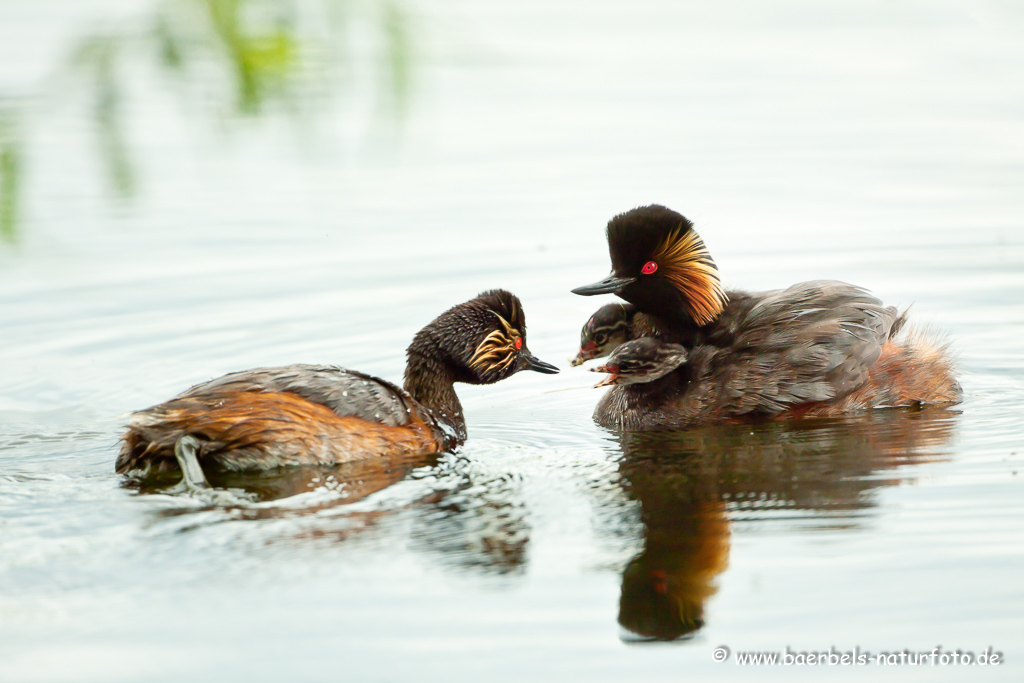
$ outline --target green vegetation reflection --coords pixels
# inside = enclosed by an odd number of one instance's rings
[[[14,241],[18,216],[18,202],[21,171],[21,146],[15,114],[0,107],[0,239],[7,241]]]
[[[400,121],[408,109],[413,80],[413,48],[411,24],[404,7],[394,0],[168,0],[153,5],[147,17],[127,28],[88,35],[74,42],[64,74],[69,75],[71,85],[83,85],[86,110],[96,139],[95,145],[111,195],[120,200],[131,199],[139,191],[138,164],[134,162],[129,132],[138,78],[167,91],[189,110],[199,106],[217,125],[235,125],[246,119],[282,115],[293,118],[298,129],[305,130],[309,115],[323,115],[339,92],[376,101],[374,122]],[[0,99],[0,241],[15,242],[23,218],[24,156],[33,113],[27,105],[15,106]],[[356,80],[371,86],[356,88]],[[70,81],[59,78],[62,87]]]

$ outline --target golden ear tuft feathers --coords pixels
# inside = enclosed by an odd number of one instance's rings
[[[690,315],[697,323],[703,325],[712,321],[722,312],[728,299],[721,285],[717,268],[700,236],[693,229],[685,230],[682,225],[666,237],[651,256],[659,265],[659,274],[667,278],[681,291],[686,295]]]
[[[503,318],[495,313],[495,315],[502,328],[491,331],[478,345],[468,366],[477,372],[488,371],[499,372],[505,370],[516,358],[515,340],[522,336]]]

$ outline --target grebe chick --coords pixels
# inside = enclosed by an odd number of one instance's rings
[[[617,347],[603,365],[591,369],[592,372],[610,373],[608,377],[598,383],[595,387],[647,383],[660,379],[686,362],[687,354],[683,346],[664,342],[658,339],[646,337],[626,342]]]
[[[116,465],[116,472],[146,475],[180,470],[183,477],[178,490],[193,492],[209,488],[202,469],[211,467],[229,470],[259,470],[285,466],[339,463],[379,456],[418,456],[452,450],[467,439],[465,420],[453,383],[491,384],[526,369],[553,375],[559,369],[534,357],[527,348],[525,318],[519,298],[505,290],[490,290],[445,312],[417,333],[407,350],[404,388],[366,374],[337,367],[298,365],[240,371],[197,385],[170,400],[131,415]]]
[[[629,340],[630,330],[636,309],[633,305],[612,303],[602,306],[590,317],[581,330],[580,348],[575,358],[571,360],[571,366],[576,367],[591,359],[607,356],[619,346]]]
[[[628,338],[654,337],[682,345],[691,351],[704,347],[704,355],[713,356],[717,374],[743,376],[757,365],[766,370],[754,381],[729,380],[729,387],[738,405],[755,405],[775,415],[806,404],[830,403],[846,405],[844,398],[862,387],[880,387],[896,381],[915,390],[899,391],[894,395],[910,403],[956,404],[962,397],[947,350],[913,334],[895,340],[905,318],[859,287],[836,281],[804,282],[785,289],[756,293],[723,290],[715,263],[689,220],[664,206],[653,205],[630,210],[611,219],[606,229],[613,272],[604,280],[572,290],[581,295],[614,293],[637,307]],[[885,368],[886,378],[881,384],[872,378],[880,359],[903,356],[918,359],[902,368]],[[861,403],[880,405],[894,396],[867,396]]]

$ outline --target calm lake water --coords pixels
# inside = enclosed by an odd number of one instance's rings
[[[799,679],[1020,680],[1024,672],[1024,250],[1024,12],[1007,2],[670,2],[366,3],[346,23],[348,53],[295,67],[291,29],[256,35],[248,91],[209,29],[181,42],[187,69],[175,72],[160,26],[203,26],[202,3],[43,0],[0,3],[0,124],[17,164],[18,212],[0,242],[0,681],[350,680],[354,681]],[[613,214],[650,201],[667,204],[695,220],[730,287],[766,289],[816,277],[859,283],[949,339],[959,356],[966,401],[954,411],[885,411],[844,420],[713,428],[648,437],[611,433],[592,423],[595,375],[568,366],[581,324],[604,299],[574,297],[568,290],[608,273],[603,226]],[[471,438],[459,452],[427,460],[236,480],[263,496],[252,506],[221,510],[128,488],[112,471],[124,416],[225,371],[295,362],[340,364],[398,381],[412,333],[445,309],[493,286],[509,288],[523,299],[533,353],[564,368],[556,377],[525,373],[495,386],[459,387]],[[1001,666],[738,666],[737,655],[746,651],[930,652],[998,650]],[[316,35],[318,5],[294,11],[266,1],[258,12]]]

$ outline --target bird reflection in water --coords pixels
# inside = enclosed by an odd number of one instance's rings
[[[427,503],[413,533],[413,547],[428,552],[448,566],[457,569],[467,569],[494,575],[519,575],[525,572],[530,534],[528,509],[523,500],[520,477],[513,475],[485,475],[462,472],[456,490]]]
[[[218,515],[187,521],[196,510],[193,504],[156,511],[154,521],[183,518],[175,529],[192,529],[211,524],[244,520],[292,520],[283,534],[279,528],[266,541],[273,544],[341,543],[362,535],[403,513],[412,516],[412,529],[408,546],[452,569],[488,574],[517,576],[525,572],[531,530],[519,476],[501,473],[480,472],[475,462],[453,454],[435,454],[426,456],[368,458],[332,466],[288,467],[256,472],[233,472],[211,468],[206,474],[211,485],[249,498],[252,503],[217,509]],[[158,494],[177,479],[175,473],[151,476],[143,481],[127,479],[123,485],[145,494]],[[380,505],[353,506],[375,494],[409,479],[410,489],[396,501],[382,501]]]
[[[899,484],[908,477],[903,474],[881,477],[881,473],[942,458],[954,431],[956,413],[944,410],[882,410],[854,418],[779,422],[706,428],[680,432],[624,433],[617,437],[623,453],[618,467],[623,492],[638,505],[643,528],[643,550],[628,562],[623,572],[618,622],[629,632],[626,641],[673,640],[693,635],[704,625],[706,602],[717,591],[716,578],[729,565],[730,521],[761,522],[786,520],[813,528],[855,529],[875,504],[872,492],[880,487]]]
[[[368,458],[335,465],[291,467],[245,472],[210,469],[208,476],[211,486],[245,492],[253,502],[272,502],[318,491],[337,491],[339,495],[328,501],[302,508],[308,512],[315,512],[326,508],[355,503],[406,478],[415,468],[435,466],[440,456],[434,454],[417,457],[386,457]],[[176,476],[159,474],[140,481],[126,480],[125,485],[145,494],[161,493]],[[276,508],[268,507],[254,510],[265,512],[267,516],[274,516]]]
[[[715,577],[727,568],[729,549],[729,526],[723,504],[689,502],[661,512],[656,522],[645,517],[645,549],[628,563],[623,573],[618,622],[631,633],[643,639],[673,640],[695,632],[704,624],[704,606],[708,598],[716,592]]]
[[[234,472],[210,468],[207,474],[211,486],[232,492],[238,501],[236,505],[216,508],[220,514],[197,521],[188,521],[196,510],[191,504],[155,511],[153,522],[181,517],[175,528],[182,530],[241,520],[291,520],[285,533],[277,532],[266,541],[272,543],[340,542],[365,533],[401,509],[417,504],[429,503],[444,493],[439,491],[426,491],[419,500],[399,506],[377,506],[351,510],[347,508],[424,470],[430,471],[442,456],[434,454],[414,457],[384,457],[365,459],[335,465],[286,467],[257,472]],[[140,480],[125,479],[123,485],[145,494],[160,494],[176,476],[163,473]]]

